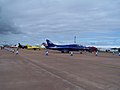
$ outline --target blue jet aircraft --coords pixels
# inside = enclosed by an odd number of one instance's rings
[[[84,46],[76,44],[62,45],[58,45],[54,44],[49,40],[47,38],[46,42],[47,42],[46,48],[48,49],[61,51],[62,53],[67,52],[65,53],[69,53],[69,51],[81,51],[88,50],[88,48]]]

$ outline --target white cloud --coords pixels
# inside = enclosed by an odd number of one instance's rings
[[[54,36],[57,36],[59,41],[61,37],[61,35],[67,39],[64,41],[70,40],[69,38],[75,36],[73,35],[78,35],[76,36],[81,38],[77,40],[85,39],[93,41],[94,40],[102,40],[106,38],[106,39],[110,40],[119,39],[120,27],[120,1],[118,0],[83,0],[34,0],[0,0],[1,4],[0,4],[2,12],[1,16],[5,18],[7,18],[3,21],[8,21],[8,20],[12,22],[13,28],[15,24],[16,30],[25,33],[28,38],[31,34],[31,38],[38,38],[37,35],[40,34],[45,38],[47,37],[50,38],[54,38]],[[32,36],[35,35],[34,37]],[[56,40],[58,39],[53,39]]]

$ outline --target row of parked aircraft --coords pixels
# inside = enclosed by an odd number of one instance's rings
[[[44,47],[43,48],[54,50],[57,50],[62,52],[63,53],[69,53],[71,51],[89,51],[90,52],[97,51],[97,48],[95,47],[87,47],[82,45],[76,44],[72,44],[62,45],[58,45],[53,43],[49,40],[48,39],[46,40],[47,44],[45,43],[43,43]],[[33,46],[26,44],[28,45],[22,45],[19,43],[18,42],[18,47],[24,49],[33,49],[34,50],[39,49],[40,51],[41,47],[39,46]]]
[[[61,51],[62,53],[66,52],[69,53],[71,51],[82,51],[95,52],[99,51],[108,52],[113,52],[111,53],[115,52],[113,53],[118,52],[120,52],[120,46],[87,46],[87,47],[82,45],[76,44],[62,45],[57,45],[53,43],[49,40],[47,38],[46,43],[47,41],[47,45],[44,46],[48,49]]]
[[[48,49],[61,51],[63,53],[69,53],[71,51],[82,51],[95,52],[99,50],[100,51],[104,51],[109,52],[107,51],[118,52],[119,51],[120,53],[120,47],[114,48],[116,47],[112,48],[112,47],[108,49],[109,48],[105,48],[98,46],[100,47],[95,46],[97,47],[92,46],[88,46],[88,47],[81,45],[77,44],[73,44],[61,45],[54,44],[54,43],[47,39],[46,41],[47,43],[48,44],[44,43],[43,43],[42,47],[38,46],[32,46],[28,44],[26,45],[21,45],[19,42],[18,45],[10,46],[12,48],[17,48],[18,47],[24,49],[31,49],[35,50],[39,49],[40,51],[41,48],[45,48]]]

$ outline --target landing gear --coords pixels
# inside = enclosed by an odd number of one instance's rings
[[[69,50],[62,50],[61,53],[69,53]]]

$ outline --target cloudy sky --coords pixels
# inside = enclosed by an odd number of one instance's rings
[[[77,38],[77,43],[88,44],[105,44],[116,45],[120,45],[120,0],[0,0],[0,43],[6,43],[4,42],[11,43],[16,43],[20,42],[24,44],[28,43],[31,44],[39,44],[46,41],[45,40],[45,39],[49,39],[55,42],[56,43],[73,43],[74,37],[75,35]]]

